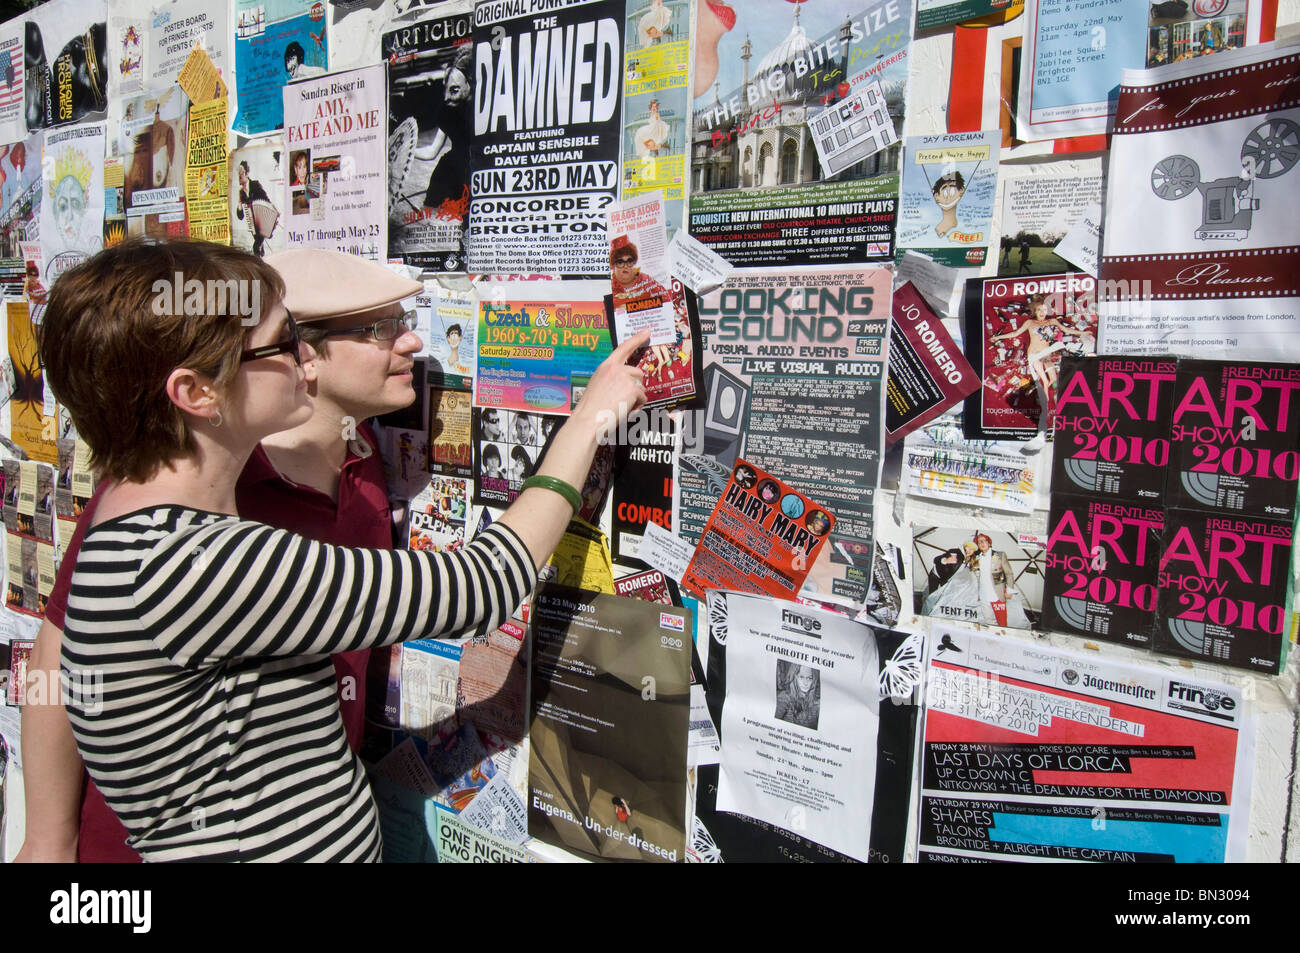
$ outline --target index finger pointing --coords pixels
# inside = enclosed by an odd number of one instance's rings
[[[611,358],[616,356],[625,362],[632,353],[649,344],[651,336],[651,329],[644,329],[633,337],[624,341],[611,353]]]

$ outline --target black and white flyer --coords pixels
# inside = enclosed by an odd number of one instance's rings
[[[625,6],[622,0],[570,0],[566,3],[521,0],[478,4],[475,10],[469,271],[479,273],[529,273],[580,276],[609,273],[606,209],[618,199]]]
[[[431,271],[459,271],[465,268],[464,232],[469,207],[469,161],[473,103],[472,11],[459,4],[438,16],[396,28],[383,35],[382,50],[388,71],[389,118],[388,137],[389,172],[388,176],[389,256]]]
[[[721,765],[698,768],[689,859],[702,862],[901,862],[904,854],[918,706],[915,702],[921,671],[922,637],[852,621],[847,616],[787,602],[778,614],[769,600],[748,595],[712,592],[708,604],[708,708],[722,738]],[[841,798],[846,791],[853,791],[851,806]]]

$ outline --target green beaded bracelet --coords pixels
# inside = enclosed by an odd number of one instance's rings
[[[550,490],[562,496],[571,506],[576,517],[582,507],[582,497],[578,490],[566,482],[555,477],[539,475],[533,475],[524,480],[521,487],[521,491],[534,487]]]

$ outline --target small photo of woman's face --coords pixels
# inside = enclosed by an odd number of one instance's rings
[[[308,162],[305,154],[299,154],[294,161],[294,178],[296,182],[305,182],[307,171]]]

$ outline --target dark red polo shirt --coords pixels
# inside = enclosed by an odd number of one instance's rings
[[[337,502],[318,490],[293,483],[277,472],[259,444],[242,473],[235,492],[240,517],[273,525],[329,544],[359,548],[388,549],[392,546],[391,519],[384,472],[374,432],[362,424],[341,471]],[[139,862],[139,856],[126,845],[127,832],[88,778],[82,804],[78,857],[81,862]],[[340,710],[350,746],[357,752],[360,748],[364,724],[366,669],[371,650],[333,655],[340,692]],[[72,572],[80,546],[100,497],[98,491],[87,504],[64,556],[44,617],[62,631]]]

